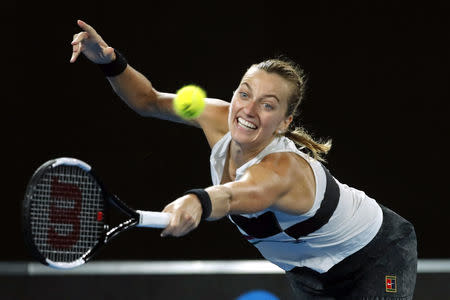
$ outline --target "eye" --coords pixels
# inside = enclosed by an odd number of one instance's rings
[[[264,109],[269,110],[273,110],[274,108],[271,104],[267,103],[263,103],[263,105]]]
[[[241,98],[248,98],[248,94],[246,92],[240,91],[239,94]]]

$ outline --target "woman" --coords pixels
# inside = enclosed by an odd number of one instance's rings
[[[92,27],[81,21],[77,22],[83,31],[74,36],[71,63],[82,53],[103,70],[115,92],[134,110],[141,115],[162,118],[202,128],[211,148],[211,172],[214,185],[205,189],[190,190],[163,210],[172,214],[169,225],[162,232],[162,236],[183,236],[197,227],[202,219],[214,220],[227,216],[264,257],[285,270],[290,283],[299,299],[412,299],[415,284],[417,259],[416,241],[413,225],[363,193],[338,182],[322,164],[323,156],[332,147],[330,142],[321,143],[314,140],[300,128],[293,128],[293,119],[302,98],[305,84],[302,71],[289,61],[269,60],[251,66],[244,75],[230,102],[207,98],[204,112],[196,120],[186,121],[176,116],[172,107],[174,94],[158,92],[144,76],[132,68],[120,54],[105,43]]]

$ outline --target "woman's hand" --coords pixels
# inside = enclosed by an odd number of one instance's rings
[[[73,49],[72,55],[70,61],[73,64],[81,53],[82,53],[91,61],[97,64],[105,64],[109,63],[115,59],[114,49],[106,44],[98,33],[91,26],[84,22],[78,19],[77,24],[83,31],[79,33],[74,35],[73,41],[71,42]]]
[[[162,231],[161,236],[163,237],[169,235],[177,237],[183,236],[196,228],[199,224],[201,220],[202,212],[202,208],[199,199],[194,194],[189,194],[179,198],[168,205],[164,208],[163,212],[170,213],[172,214],[169,225]]]

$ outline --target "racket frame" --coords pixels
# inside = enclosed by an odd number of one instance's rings
[[[108,192],[103,184],[89,165],[82,161],[74,158],[69,158],[63,157],[50,160],[43,164],[36,170],[27,185],[24,200],[22,204],[22,230],[26,246],[32,255],[32,256],[45,265],[55,268],[62,269],[69,269],[80,266],[88,261],[99,252],[99,249],[120,233],[132,228],[138,226],[140,219],[140,214],[136,211],[128,206],[116,196]],[[103,217],[104,219],[104,227],[97,243],[78,259],[71,262],[55,262],[44,256],[38,249],[34,242],[34,237],[32,232],[30,212],[33,190],[42,177],[50,168],[54,168],[61,165],[76,166],[89,173],[99,186],[103,197],[104,211]],[[114,227],[110,228],[110,216],[109,212],[112,204],[128,216],[127,220],[120,223]]]

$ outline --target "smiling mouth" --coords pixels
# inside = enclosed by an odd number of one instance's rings
[[[238,116],[237,121],[239,124],[240,125],[246,128],[251,129],[253,130],[257,128],[258,127],[254,124],[240,117],[239,118]]]

